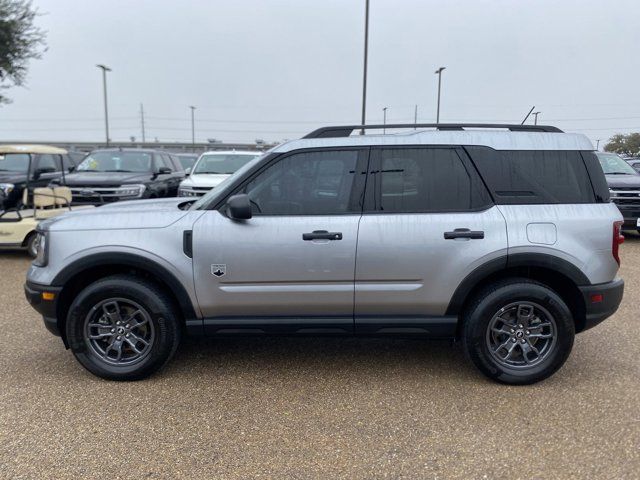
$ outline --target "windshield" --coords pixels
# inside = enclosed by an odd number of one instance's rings
[[[638,175],[638,173],[623,159],[617,155],[612,153],[597,153],[597,155],[603,170],[606,175]]]
[[[29,154],[21,154],[0,154],[0,172],[4,171],[6,172],[27,173],[29,166]]]
[[[212,199],[218,195],[223,194],[227,187],[234,182],[236,178],[243,176],[248,171],[257,163],[261,160],[261,155],[254,156],[252,160],[246,163],[241,167],[232,175],[226,178],[217,186],[195,202],[191,207],[192,210],[197,210],[204,207],[205,208],[210,204]]]
[[[241,167],[251,160],[257,157],[258,155],[249,154],[245,155],[241,154],[203,154],[200,158],[196,165],[193,173],[198,174],[233,174]]]
[[[103,152],[94,152],[88,155],[77,167],[77,171],[94,172],[152,172],[152,157],[151,153],[141,152],[101,151]]]

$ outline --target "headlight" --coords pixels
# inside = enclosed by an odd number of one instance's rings
[[[141,197],[146,189],[145,185],[139,184],[141,185],[127,185],[123,186],[118,189],[118,195],[122,197]]]
[[[14,190],[15,186],[14,184],[6,183],[0,183],[0,190],[5,194],[3,195],[7,196]]]
[[[48,247],[47,234],[42,232],[37,232],[36,243],[36,256],[33,261],[33,265],[40,267],[45,267],[48,262]]]

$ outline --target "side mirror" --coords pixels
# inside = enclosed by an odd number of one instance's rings
[[[189,176],[191,173],[191,167],[189,167],[185,169],[185,176]]]
[[[171,174],[172,172],[172,170],[170,168],[166,167],[160,167],[158,170],[158,174],[162,175],[163,174]]]
[[[70,167],[69,165],[68,172],[70,173],[74,172],[76,170],[76,166],[75,165],[71,165]]]
[[[244,220],[252,218],[252,211],[250,199],[247,194],[240,194],[229,197],[226,204],[227,208],[227,213],[230,218],[236,220]]]
[[[38,180],[43,174],[47,173],[51,173],[53,170],[46,168],[37,168],[39,169],[35,169],[33,173],[33,178],[34,180]]]

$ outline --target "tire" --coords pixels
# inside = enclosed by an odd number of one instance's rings
[[[116,275],[96,281],[80,292],[71,305],[67,319],[66,328],[68,343],[76,359],[90,372],[104,379],[126,381],[146,378],[163,367],[172,358],[180,342],[181,331],[176,310],[164,292],[154,284],[130,275]]]
[[[498,282],[479,292],[465,312],[462,334],[463,347],[469,359],[485,376],[502,383],[520,385],[536,383],[554,374],[565,362],[571,352],[575,335],[575,326],[570,310],[562,299],[552,290],[543,284],[526,279],[515,278]]]
[[[26,246],[27,252],[31,258],[36,258],[37,254],[38,244],[39,243],[38,239],[39,239],[38,235],[34,232],[28,236],[26,243]]]

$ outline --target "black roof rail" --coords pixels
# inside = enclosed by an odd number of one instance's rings
[[[468,128],[506,129],[516,132],[543,132],[564,133],[558,128],[553,126],[537,125],[505,124],[456,123],[430,123],[426,124],[397,124],[375,125],[359,125],[322,127],[302,137],[307,139],[312,138],[323,138],[348,137],[356,130],[383,129],[432,128],[439,130],[462,130]]]

